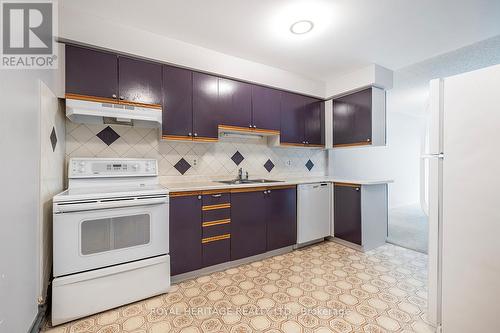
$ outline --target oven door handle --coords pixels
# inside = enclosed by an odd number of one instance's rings
[[[82,211],[95,210],[132,207],[137,206],[159,205],[160,204],[168,203],[168,196],[158,196],[160,197],[144,198],[130,198],[114,200],[101,200],[82,202],[60,203],[54,203],[54,213],[65,213]]]

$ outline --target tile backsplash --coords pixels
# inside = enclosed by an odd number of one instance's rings
[[[66,120],[66,158],[77,157],[94,157],[115,158],[119,157],[138,158],[153,158],[158,160],[159,166],[159,173],[163,181],[177,181],[211,179],[218,177],[230,178],[237,176],[238,168],[242,168],[252,177],[320,176],[326,174],[327,166],[327,155],[325,150],[316,149],[269,147],[266,138],[259,139],[249,138],[224,138],[215,143],[205,143],[181,142],[160,140],[160,134],[158,129],[137,128],[119,125],[107,125],[77,124]]]

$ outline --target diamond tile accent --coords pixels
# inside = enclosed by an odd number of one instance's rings
[[[243,155],[238,151],[236,151],[231,158],[236,165],[239,165],[244,159]]]
[[[314,166],[314,163],[309,159],[305,165],[308,170],[311,171],[311,170]]]
[[[191,168],[191,165],[183,158],[181,158],[173,167],[183,175]]]
[[[57,143],[57,136],[55,131],[55,127],[53,127],[51,132],[50,137],[51,145],[54,153]]]
[[[271,171],[275,166],[273,162],[272,162],[269,158],[265,164],[264,163],[264,167],[268,172],[272,172]]]
[[[120,135],[109,126],[107,126],[107,127],[98,133],[97,132],[97,137],[99,137],[103,142],[109,146],[119,138],[120,138]]]

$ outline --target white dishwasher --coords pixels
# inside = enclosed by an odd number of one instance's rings
[[[323,182],[317,183],[298,185],[298,192],[297,197],[298,204],[297,241],[298,245],[310,243],[323,240],[323,238],[331,235],[330,227],[331,227],[332,183]]]

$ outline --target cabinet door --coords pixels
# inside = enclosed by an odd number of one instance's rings
[[[66,45],[65,49],[66,53],[65,58],[66,93],[97,97],[103,98],[116,99],[118,94],[118,64],[117,55],[69,45]]]
[[[171,275],[175,275],[201,268],[202,264],[202,250],[201,239],[202,237],[201,214],[202,201],[196,196],[174,196],[170,198],[170,214],[169,225],[170,247]]]
[[[227,79],[219,78],[219,99],[220,125],[228,125],[242,127],[251,127],[251,85],[246,83],[236,81]]]
[[[266,219],[267,215],[266,208],[266,200],[264,190],[261,190],[253,192],[233,193],[231,195],[231,260],[239,259],[266,252]]]
[[[333,111],[333,145],[371,144],[372,134],[371,105],[372,101],[372,95],[371,88],[348,95],[334,100]]]
[[[335,184],[334,189],[334,236],[341,239],[360,245],[361,245],[361,186],[341,185]]]
[[[268,251],[296,244],[297,236],[297,221],[296,190],[295,186],[291,188],[274,190],[271,188],[266,198],[266,205],[268,213],[267,222],[267,249]]]
[[[163,105],[162,112],[163,120],[162,124],[163,128],[162,135],[184,136],[189,137],[192,133],[192,99],[193,93],[192,71],[169,66],[163,66]]]
[[[304,121],[303,112],[305,103],[305,99],[303,96],[291,93],[282,92],[281,107],[281,130],[280,141],[284,143],[305,144]]]
[[[275,89],[254,85],[252,87],[252,123],[256,128],[280,131],[280,123],[281,119],[280,114],[281,92]]]
[[[322,112],[324,112],[323,102],[320,100],[312,98],[306,98],[306,101],[304,109],[305,136],[306,144],[317,145],[324,145],[323,126],[322,118],[323,120]]]
[[[218,105],[218,78],[214,76],[206,74],[194,72],[193,77],[193,136],[200,138],[218,138],[218,127],[220,116],[219,118]]]
[[[155,63],[119,56],[119,98],[124,101],[134,103],[154,105],[160,106],[162,98],[162,65]]]

